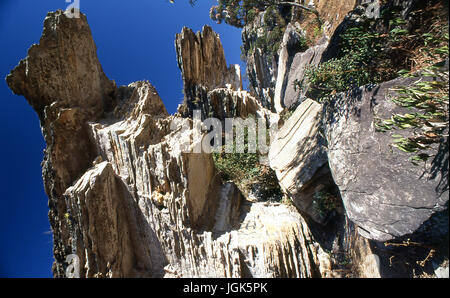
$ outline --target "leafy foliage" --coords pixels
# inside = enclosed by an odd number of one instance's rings
[[[387,6],[382,10],[380,19],[375,21],[368,19],[363,16],[340,36],[340,54],[335,58],[316,66],[311,66],[307,68],[304,80],[295,82],[296,88],[305,88],[306,84],[310,84],[310,95],[320,101],[325,101],[338,92],[347,91],[366,84],[377,84],[397,77],[400,70],[405,69],[405,71],[417,70],[441,61],[448,52],[448,47],[443,46],[444,35],[448,30],[448,15],[443,12],[442,1],[428,0],[427,9],[419,9],[410,13],[415,21],[406,22],[401,16],[399,8],[394,6]]]
[[[276,176],[273,170],[268,166],[260,163],[258,153],[221,153],[214,153],[213,158],[217,169],[220,173],[223,180],[234,182],[244,194],[248,194],[252,192],[257,192],[258,196],[269,199],[278,200],[282,199],[282,193]]]
[[[397,94],[390,99],[400,106],[413,110],[415,112],[409,113],[392,115],[391,119],[377,119],[375,123],[377,130],[383,132],[399,129],[413,129],[413,135],[407,137],[397,134],[393,134],[393,146],[405,152],[415,154],[410,160],[416,164],[422,161],[427,161],[430,157],[427,151],[434,144],[440,143],[444,142],[445,133],[448,134],[449,120],[449,72],[441,65],[437,64],[426,67],[422,72],[410,74],[408,70],[400,70],[400,74],[406,77],[422,77],[414,82],[413,85],[405,87],[403,86],[392,89]],[[425,63],[431,64],[437,61],[443,61],[448,59],[448,45],[449,39],[448,26],[444,25],[440,30],[435,30],[422,34],[424,45],[422,51]]]
[[[223,21],[228,24],[239,28],[243,27],[249,20],[252,20],[259,10],[263,10],[265,6],[261,3],[264,1],[252,0],[218,0],[218,5],[212,7],[210,11],[210,15],[211,19],[220,23]]]
[[[449,108],[449,73],[438,66],[432,66],[420,74],[427,77],[431,80],[426,80],[418,79],[412,86],[402,87],[397,87],[393,89],[397,95],[391,98],[395,103],[403,107],[409,108],[415,111],[411,113],[399,114],[392,115],[391,119],[377,119],[375,124],[378,131],[384,132],[399,129],[413,129],[413,135],[407,137],[397,134],[393,134],[394,142],[393,146],[407,153],[416,153],[411,159],[414,163],[428,160],[429,156],[427,150],[434,144],[443,142],[445,130],[448,134]]]
[[[244,194],[254,193],[257,192],[259,197],[263,197],[268,199],[279,200],[282,198],[282,193],[275,172],[268,166],[260,162],[261,155],[259,152],[253,153],[248,152],[248,131],[244,130],[244,148],[247,150],[240,150],[236,147],[236,143],[233,144],[233,153],[226,153],[223,147],[220,153],[212,153],[216,168],[224,181],[233,181]],[[238,153],[244,151],[244,153]]]
[[[287,24],[286,20],[282,17],[277,9],[271,7],[266,10],[264,17],[264,27],[263,25],[264,32],[268,33],[257,37],[254,47],[261,49],[264,53],[268,53],[270,58],[276,55],[282,41],[283,37]]]
[[[314,193],[313,202],[313,206],[315,210],[316,210],[320,217],[325,218],[332,211],[336,209],[338,200],[334,195],[327,191],[321,190],[323,191],[318,191]]]
[[[211,19],[220,23],[223,21],[228,24],[240,28],[252,21],[254,17],[259,11],[263,11],[269,8],[274,8],[278,6],[294,6],[308,11],[318,15],[317,11],[314,8],[297,3],[293,1],[265,0],[218,0],[218,5],[211,7],[210,14]]]
[[[400,27],[406,22],[398,18],[392,21],[393,28],[389,33],[385,34],[377,33],[369,21],[364,22],[357,26],[349,29],[341,37],[341,56],[337,58],[332,59],[317,66],[309,66],[306,71],[305,79],[301,82],[296,82],[296,87],[303,89],[307,81],[310,85],[312,90],[316,91],[317,101],[323,101],[328,99],[333,95],[338,92],[346,91],[359,86],[371,83],[379,83],[396,77],[396,72],[391,63],[389,51],[386,51],[387,44],[394,48],[404,34],[408,32]]]

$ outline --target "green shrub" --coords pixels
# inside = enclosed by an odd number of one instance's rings
[[[252,153],[248,152],[248,130],[244,129],[244,153],[239,153],[236,147],[236,143],[233,144],[233,153],[226,153],[223,145],[220,153],[213,153],[213,158],[216,168],[219,172],[223,180],[234,182],[245,195],[252,193],[257,193],[259,197],[263,197],[268,199],[281,200],[282,194],[275,172],[268,166],[260,162],[261,156],[262,156],[260,152]]]
[[[321,218],[325,218],[330,212],[336,209],[338,199],[332,194],[326,191],[318,191],[314,193],[313,198],[313,206]]]
[[[411,109],[410,113],[392,115],[390,119],[384,119],[376,118],[375,123],[376,129],[381,132],[409,129],[412,129],[412,134],[406,137],[398,134],[393,133],[393,146],[404,152],[415,154],[410,159],[415,165],[422,161],[426,161],[431,157],[427,151],[435,144],[442,144],[445,139],[444,134],[448,134],[449,120],[449,72],[441,65],[438,64],[426,67],[423,71],[411,74],[408,70],[403,70],[398,73],[406,77],[415,77],[418,79],[410,86],[399,86],[392,89],[397,94],[390,98],[399,106]],[[448,26],[444,25],[438,30],[434,30],[421,35],[424,42],[424,46],[421,50],[424,55],[424,64],[431,64],[437,61],[443,61],[448,59],[448,45],[449,39]],[[419,77],[424,77],[428,79],[419,79]]]
[[[393,29],[387,34],[382,34],[376,33],[369,21],[364,22],[356,27],[348,29],[346,33],[341,36],[341,53],[340,57],[332,59],[317,66],[309,66],[306,71],[305,80],[295,83],[297,88],[304,88],[307,81],[315,94],[316,100],[321,101],[328,100],[331,96],[338,92],[346,91],[359,86],[371,83],[379,83],[394,78],[396,74],[396,70],[392,67],[389,56],[385,50],[385,45],[394,43],[398,41],[400,37],[407,33],[398,26],[403,25],[400,19],[397,19]]]
[[[433,66],[420,73],[423,76],[427,76],[435,79],[427,80],[418,80],[410,86],[403,86],[392,89],[397,95],[390,98],[398,105],[414,110],[410,113],[392,115],[390,119],[376,119],[375,124],[377,131],[383,132],[395,130],[412,129],[414,133],[407,137],[397,134],[392,134],[393,140],[393,146],[407,153],[414,153],[415,155],[411,157],[411,161],[416,164],[421,161],[427,161],[430,157],[427,151],[434,144],[444,142],[444,132],[448,131],[449,111],[449,73],[438,66]]]
[[[446,54],[448,58],[448,16],[443,9],[442,3],[438,5],[430,5],[437,1],[428,1],[430,9],[418,9],[409,14],[413,17],[408,24],[401,16],[401,11],[400,7],[386,6],[381,10],[381,19],[375,21],[361,17],[359,22],[344,32],[340,37],[341,41],[339,45],[340,52],[337,57],[321,64],[307,68],[305,78],[301,81],[294,82],[297,88],[305,88],[308,83],[311,91],[307,94],[318,101],[328,101],[335,93],[349,90],[367,84],[377,84],[397,77],[400,70],[405,68],[407,72],[423,68],[443,60]],[[447,42],[443,41],[447,33]]]

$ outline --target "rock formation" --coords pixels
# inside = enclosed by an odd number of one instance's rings
[[[297,44],[309,34],[310,16],[299,17],[298,9],[292,9],[277,53],[270,54],[255,46],[267,27],[264,10],[243,28],[243,46],[250,86],[250,91],[243,90],[239,66],[227,65],[219,36],[207,25],[198,34],[185,27],[176,37],[175,47],[183,81],[184,101],[174,115],[169,115],[154,86],[145,80],[119,87],[102,72],[86,17],[68,18],[63,11],[50,12],[46,18],[40,43],[31,47],[26,58],[7,76],[6,81],[13,92],[26,98],[38,115],[47,147],[42,165],[45,190],[49,198],[49,218],[53,233],[54,261],[53,272],[55,277],[67,277],[72,264],[69,259],[75,255],[79,262],[79,277],[363,277],[412,276],[417,265],[428,260],[430,243],[448,234],[448,146],[430,148],[436,157],[431,165],[422,169],[411,165],[406,154],[391,149],[389,135],[375,131],[374,118],[404,111],[386,98],[393,86],[408,86],[412,79],[398,79],[377,85],[362,86],[336,95],[327,103],[317,103],[307,88],[297,89],[293,84],[304,79],[307,66],[317,65],[338,55],[338,34],[363,13],[376,18],[370,11],[376,3],[364,3],[348,14],[360,1],[312,1],[325,23],[307,50]],[[202,118],[265,118],[268,126],[283,125],[273,137],[268,156],[269,165],[275,172],[284,197],[282,202],[261,198],[251,199],[232,182],[222,178],[211,153],[194,151],[202,144],[206,132],[199,129],[192,114],[199,109]],[[446,262],[433,257],[435,275],[442,275]],[[413,5],[409,3],[402,6],[405,12]],[[287,120],[284,113],[290,109],[292,113]]]
[[[324,118],[324,130],[328,145],[328,159],[335,183],[339,187],[348,217],[360,227],[359,233],[365,237],[380,241],[384,241],[416,231],[432,214],[445,209],[445,205],[448,200],[448,188],[444,189],[440,186],[445,178],[445,160],[442,164],[437,160],[439,156],[438,148],[434,148],[432,156],[436,156],[434,161],[424,167],[411,166],[410,155],[400,150],[393,150],[390,139],[391,135],[376,131],[374,124],[374,117],[388,117],[393,114],[400,114],[412,111],[401,107],[386,99],[392,88],[411,84],[411,79],[398,79],[375,86],[362,87],[348,94],[339,94],[326,108],[326,114]],[[448,151],[445,158],[448,163]]]
[[[304,219],[294,208],[283,205],[268,203],[249,203],[233,184],[221,182],[210,154],[183,153],[183,145],[197,142],[193,135],[193,129],[170,130],[173,117],[168,115],[154,87],[147,82],[138,82],[117,88],[101,71],[85,15],[78,19],[67,18],[61,10],[47,15],[40,44],[32,47],[27,58],[20,63],[6,80],[14,93],[25,95],[40,116],[41,124],[48,146],[43,166],[43,173],[50,206],[49,215],[54,235],[55,277],[65,277],[67,265],[66,256],[76,254],[80,261],[80,277],[160,277],[165,276],[188,277],[309,277],[323,275],[328,269],[327,255],[314,240]],[[204,68],[209,63],[207,55],[198,55],[200,51],[223,50],[219,41],[215,48],[206,43],[203,47],[189,49],[191,35],[186,34],[187,41],[179,36],[181,60],[186,61],[187,54],[202,58],[196,62]],[[229,89],[217,89],[212,97],[227,98]],[[255,111],[247,107],[240,110],[242,114]],[[218,81],[210,84],[200,81],[210,88],[215,88]],[[202,36],[215,36],[208,28]],[[58,40],[72,35],[74,39]],[[184,72],[185,83],[190,75]],[[65,77],[66,72],[75,78]],[[49,68],[42,67],[53,62]],[[76,48],[85,49],[79,53]],[[189,125],[192,121],[183,119]]]
[[[213,89],[223,87],[230,85],[232,89],[237,90],[242,89],[241,73],[239,65],[233,65],[227,66],[223,49],[218,35],[213,31],[211,27],[205,25],[200,32],[196,34],[190,29],[185,27],[180,34],[177,34],[175,42],[178,60],[178,64],[181,70],[186,94],[189,92],[189,88],[195,85],[200,85],[212,90]]]
[[[278,132],[274,141],[271,145],[269,155],[270,165],[276,172],[281,187],[289,196],[300,210],[308,214],[317,221],[322,222],[314,205],[314,195],[318,186],[312,187],[313,182],[313,177],[320,172],[325,172],[319,175],[319,180],[321,184],[326,182],[323,174],[330,172],[321,168],[326,167],[328,161],[326,152],[325,141],[319,133],[321,122],[322,105],[308,98],[299,106]]]

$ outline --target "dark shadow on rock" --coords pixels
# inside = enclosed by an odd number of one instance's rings
[[[381,242],[371,241],[371,246],[375,254],[380,257],[381,273],[382,277],[392,278],[405,277],[417,277],[424,274],[429,275],[434,275],[434,267],[433,263],[439,264],[449,257],[449,223],[448,202],[446,208],[446,210],[436,213],[428,220],[415,232],[385,243]]]
[[[129,188],[121,179],[117,177],[119,182],[124,190],[124,194],[125,206],[130,206],[130,210],[126,210],[129,218],[123,219],[128,224],[134,253],[136,273],[137,277],[152,277],[159,278],[163,277],[165,273],[164,268],[168,263],[160,242],[155,232],[148,222],[138,205]],[[148,276],[149,272],[141,266],[149,262],[150,260],[151,267],[151,276]]]
[[[438,151],[431,163],[431,169],[430,171],[431,175],[430,179],[435,179],[439,174],[440,180],[436,188],[436,192],[439,196],[444,193],[449,191],[449,138],[445,137],[446,140],[439,145]],[[448,129],[447,132],[448,135]]]

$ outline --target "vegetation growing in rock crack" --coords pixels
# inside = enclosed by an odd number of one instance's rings
[[[319,190],[321,191],[316,191],[313,196],[313,206],[314,208],[322,219],[326,219],[326,218],[330,213],[331,212],[336,209],[338,200],[335,195],[325,190]]]
[[[397,114],[392,115],[390,119],[377,119],[375,124],[378,131],[384,132],[394,130],[412,129],[412,133],[408,136],[392,133],[393,141],[393,146],[407,153],[414,153],[415,155],[411,157],[411,161],[416,164],[421,161],[426,161],[431,157],[427,151],[432,145],[443,143],[448,135],[449,107],[449,73],[439,66],[433,66],[420,73],[423,76],[427,76],[430,80],[417,79],[412,85],[407,87],[401,86],[392,89],[396,94],[390,98],[398,105],[412,109],[411,113]],[[417,73],[411,76],[418,76]]]
[[[248,129],[244,129],[244,148],[237,148],[237,142],[233,142],[233,153],[225,153],[225,145],[221,148],[219,153],[213,153],[213,157],[215,165],[223,180],[234,182],[242,192],[248,196],[250,194],[258,198],[264,198],[267,200],[280,201],[283,195],[281,190],[275,173],[268,165],[261,162],[262,155],[258,150],[255,154],[248,151]]]
[[[398,105],[410,109],[410,113],[394,114],[388,119],[376,119],[375,124],[378,131],[382,132],[393,131],[393,146],[404,152],[415,154],[410,158],[414,164],[418,164],[422,161],[426,161],[431,157],[428,149],[437,144],[443,144],[448,137],[449,129],[449,73],[444,61],[448,61],[448,50],[449,35],[447,21],[440,15],[427,31],[419,35],[412,36],[413,39],[423,39],[422,45],[416,49],[422,70],[412,73],[406,69],[399,72],[404,77],[415,78],[415,82],[410,86],[398,86],[392,89],[393,93],[389,98]],[[395,133],[395,130],[411,129],[408,135]]]
[[[350,90],[363,85],[380,83],[397,77],[400,70],[405,70],[409,71],[416,70],[424,64],[424,54],[429,53],[436,44],[430,42],[438,32],[437,27],[448,27],[443,25],[445,17],[438,11],[443,9],[439,3],[425,12],[418,10],[415,14],[435,13],[437,18],[435,23],[423,24],[409,28],[407,23],[401,16],[399,8],[395,7],[386,8],[381,11],[381,19],[376,22],[363,15],[349,28],[340,36],[340,55],[316,66],[308,66],[304,80],[295,82],[297,88],[305,88],[309,83],[310,87],[309,95],[321,102],[328,100],[336,93]],[[439,47],[438,52],[443,53],[448,53],[448,48]],[[384,31],[378,27],[387,27]]]
[[[346,91],[370,83],[378,83],[392,79],[396,76],[396,71],[394,65],[391,60],[392,54],[388,49],[387,45],[390,44],[394,47],[400,35],[406,34],[405,30],[400,28],[406,22],[399,18],[391,19],[390,24],[393,28],[386,34],[378,33],[370,19],[364,18],[364,21],[354,27],[348,29],[345,33],[341,35],[341,52],[339,56],[316,66],[312,66],[307,67],[305,79],[296,82],[297,88],[304,88],[306,84],[310,84],[311,92],[317,100],[321,102],[330,99],[330,97],[338,92]]]

